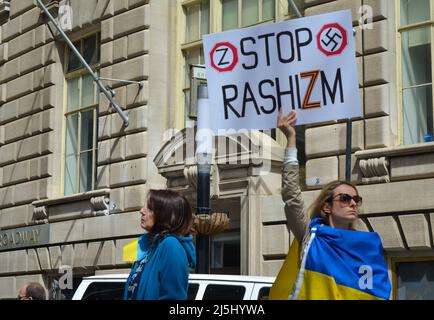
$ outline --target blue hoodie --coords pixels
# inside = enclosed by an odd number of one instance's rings
[[[189,268],[194,268],[196,261],[196,254],[192,236],[181,237],[171,234],[167,234],[161,237],[157,234],[154,238],[151,246],[148,248],[150,234],[146,233],[139,238],[138,260],[134,263],[124,289],[124,299],[129,299],[128,295],[128,291],[132,278],[141,263],[143,267],[143,271],[139,274],[140,278],[133,299],[138,300],[187,300]]]

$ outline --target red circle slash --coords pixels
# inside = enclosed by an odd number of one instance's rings
[[[223,72],[232,71],[238,62],[238,55],[237,50],[235,46],[228,42],[221,42],[216,44],[210,52],[210,56],[211,66],[219,72]],[[222,51],[222,56],[218,59],[217,63],[213,60],[215,59],[214,54],[219,51]],[[232,61],[228,61],[227,56],[227,50],[230,50],[232,53]]]
[[[317,45],[319,50],[328,56],[337,55],[341,53],[346,47],[348,43],[347,40],[347,33],[345,29],[337,23],[332,23],[323,26],[317,35]],[[340,46],[336,49],[339,44],[335,39],[337,38],[340,39]],[[335,45],[329,50],[330,44]],[[324,40],[324,36],[328,38]],[[326,34],[323,33],[327,30]],[[333,31],[335,32],[329,35]]]

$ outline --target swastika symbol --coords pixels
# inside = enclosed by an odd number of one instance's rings
[[[326,55],[328,56],[337,55],[343,51],[347,45],[347,34],[346,30],[337,23],[331,23],[333,24],[328,24],[322,27],[322,28],[317,35],[317,41],[318,49]]]
[[[335,51],[335,48],[340,44],[342,40],[342,36],[332,28],[330,28],[322,39],[321,41],[327,48],[332,42],[333,46],[330,50],[331,52]],[[335,38],[338,38],[338,41],[335,40]],[[327,39],[328,41],[325,40]]]

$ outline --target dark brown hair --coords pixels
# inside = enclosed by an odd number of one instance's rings
[[[154,226],[151,232],[154,234],[158,233],[161,235],[168,233],[180,236],[185,236],[190,234],[192,227],[193,219],[191,206],[184,195],[176,191],[170,190],[160,190],[150,189],[148,193],[147,204],[148,209],[154,212]]]

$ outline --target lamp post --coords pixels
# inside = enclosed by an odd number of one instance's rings
[[[213,137],[210,128],[210,118],[208,100],[208,93],[206,85],[198,85],[197,124],[196,143],[197,178],[197,214],[210,214],[210,174],[212,155],[212,141]],[[210,235],[198,234],[197,239],[197,261],[196,272],[208,274],[210,273]]]

